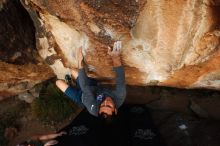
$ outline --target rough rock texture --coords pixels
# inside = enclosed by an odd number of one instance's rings
[[[219,0],[168,0],[151,1],[143,0],[139,1],[129,0],[34,0],[24,0],[23,4],[28,11],[35,23],[37,43],[38,50],[41,56],[51,67],[58,76],[58,78],[63,78],[64,74],[68,73],[70,68],[76,68],[75,50],[82,46],[84,55],[91,74],[99,78],[103,77],[111,79],[113,76],[111,69],[112,63],[110,58],[107,54],[107,46],[111,46],[114,41],[119,40],[123,41],[122,57],[126,72],[126,80],[129,85],[151,85],[170,86],[184,88],[194,88],[203,87],[207,88],[220,89],[220,50],[219,52],[220,44],[220,4]]]
[[[136,87],[132,86],[128,86],[127,89],[127,94],[126,103],[135,104],[145,104],[151,109],[165,111],[169,110],[174,112],[187,114],[188,115],[193,115],[200,118],[204,118],[220,120],[220,92],[217,90],[194,89],[188,90],[190,89],[171,88],[167,87],[149,86],[142,86]]]
[[[35,30],[33,24],[29,15],[18,0],[10,1],[12,0],[4,0],[0,2],[0,64],[0,101],[6,97],[16,95],[27,90],[32,88],[36,84],[48,79],[54,76],[53,72],[43,61],[40,57],[36,49],[35,42]]]

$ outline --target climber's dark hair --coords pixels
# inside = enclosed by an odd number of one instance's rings
[[[98,116],[101,120],[103,124],[108,125],[109,125],[113,124],[116,118],[116,115],[114,111],[112,114],[113,115],[109,115],[105,113],[102,113],[98,115]]]

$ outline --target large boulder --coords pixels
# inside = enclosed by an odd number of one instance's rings
[[[150,85],[169,86],[183,88],[205,88],[220,89],[220,38],[220,4],[219,0],[168,0],[151,1],[143,0],[139,1],[129,0],[51,0],[23,0],[23,5],[28,11],[34,22],[36,30],[36,41],[39,54],[50,66],[59,78],[63,78],[65,74],[69,73],[71,68],[76,68],[77,64],[75,50],[82,46],[86,62],[89,68],[89,74],[95,77],[111,79],[114,75],[111,69],[112,65],[111,59],[107,54],[107,48],[112,45],[114,41],[121,40],[123,44],[122,55],[122,60],[125,67],[127,84],[134,85]]]

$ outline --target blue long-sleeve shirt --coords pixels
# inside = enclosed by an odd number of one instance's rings
[[[120,67],[114,67],[113,69],[116,73],[116,89],[114,90],[106,89],[100,86],[90,86],[88,80],[88,78],[85,72],[85,69],[83,68],[79,70],[79,81],[80,87],[82,91],[82,102],[89,112],[91,114],[95,116],[98,116],[99,108],[100,104],[96,97],[98,94],[102,93],[110,97],[111,97],[115,104],[117,110],[121,106],[125,100],[126,94],[125,75],[123,66],[118,66]]]

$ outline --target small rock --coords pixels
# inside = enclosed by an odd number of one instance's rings
[[[20,119],[21,123],[24,123],[28,121],[27,117],[23,117]]]
[[[192,100],[190,102],[190,109],[196,114],[200,117],[204,118],[208,118],[209,116],[207,112],[203,109],[196,103]]]
[[[10,58],[13,62],[14,61],[18,58],[22,56],[21,52],[15,52],[14,55]]]
[[[37,85],[33,88],[30,90],[29,91],[32,95],[32,96],[36,98],[39,97],[40,92],[42,88],[42,84],[38,84],[40,85]]]
[[[188,129],[186,128],[188,127],[184,124],[177,126],[182,130]]]
[[[23,93],[18,95],[18,98],[21,100],[23,100],[28,103],[32,103],[35,98],[33,95],[27,92],[25,92]]]

